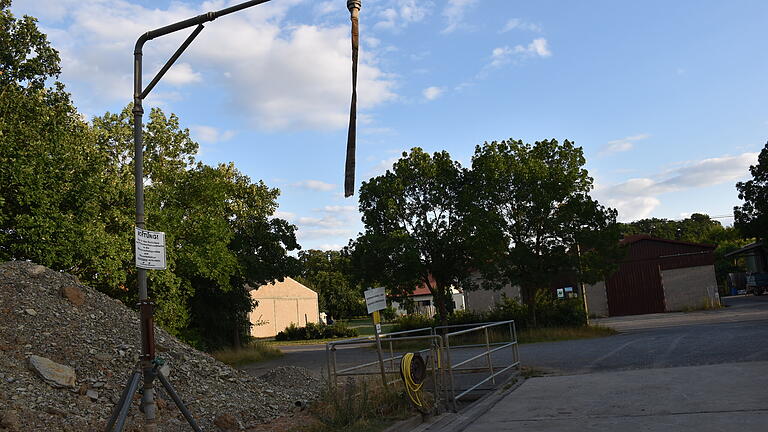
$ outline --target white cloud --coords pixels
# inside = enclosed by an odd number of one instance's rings
[[[379,10],[375,13],[379,20],[374,26],[375,29],[398,29],[403,28],[412,23],[419,22],[423,20],[431,11],[434,5],[431,1],[405,0],[391,0],[385,8]]]
[[[440,87],[432,86],[429,87],[423,90],[423,94],[426,99],[431,101],[436,99],[441,96],[444,91],[444,89]]]
[[[288,221],[293,222],[296,216],[295,213],[282,211],[277,210],[273,215],[274,217],[284,219]]]
[[[533,23],[526,22],[518,18],[511,18],[505,25],[499,33],[503,33],[511,31],[516,29],[519,30],[529,31],[538,33],[542,31],[541,26],[537,24]]]
[[[464,17],[467,9],[471,7],[477,3],[477,0],[448,0],[448,4],[443,11],[443,15],[447,21],[446,26],[443,30],[444,33],[450,33],[463,26]]]
[[[517,45],[513,47],[505,46],[493,49],[489,66],[494,67],[498,67],[510,63],[514,57],[541,57],[543,58],[550,57],[552,54],[548,46],[547,40],[543,38],[537,38],[526,46],[521,45]]]
[[[345,10],[344,2],[331,0],[327,0],[319,3],[314,6],[314,10],[316,15],[321,16]]]
[[[165,75],[162,80],[167,83],[177,86],[181,86],[202,81],[202,77],[200,73],[194,71],[189,63],[179,63],[171,67]]]
[[[307,180],[295,183],[292,186],[311,190],[325,192],[334,190],[337,186],[334,184],[327,183],[319,180]]]
[[[337,129],[346,127],[350,94],[351,60],[348,24],[320,25],[298,25],[286,22],[286,13],[303,0],[285,0],[264,4],[211,22],[183,55],[178,64],[152,93],[156,104],[186,97],[186,93],[167,94],[167,85],[181,85],[203,81],[214,83],[225,91],[230,110],[245,116],[258,127],[264,129]],[[63,79],[84,111],[101,111],[104,104],[130,101],[132,92],[132,59],[133,45],[138,36],[148,30],[227,6],[228,2],[218,0],[196,5],[173,1],[165,8],[145,6],[123,0],[61,0],[57,2],[45,2],[54,8],[47,14],[55,19],[45,30],[62,57]],[[395,98],[393,77],[377,66],[375,59],[363,50],[360,57],[359,78],[359,105],[361,110],[370,109]],[[144,53],[145,72],[151,76],[188,35],[188,30],[147,42]],[[14,9],[24,14],[44,10],[43,1],[17,0]],[[417,13],[411,12],[408,16],[415,20]]]
[[[756,163],[758,152],[731,156],[725,156],[688,162],[676,168],[663,172],[651,177],[641,178],[633,178],[617,184],[605,186],[600,184],[596,186],[594,196],[604,204],[618,209],[620,221],[628,221],[648,217],[654,209],[662,203],[658,196],[668,193],[706,187],[735,181],[748,175],[749,166]]]
[[[628,151],[632,149],[637,141],[640,141],[648,138],[651,135],[643,133],[645,134],[640,134],[626,137],[619,139],[610,141],[601,149],[600,154],[602,155],[615,153]]]
[[[336,205],[332,205],[334,206],[328,205],[330,206],[324,206],[320,211],[331,213],[338,213],[357,212],[359,207],[352,205],[342,206]]]
[[[229,140],[235,135],[235,131],[229,130],[223,131],[211,126],[200,125],[190,126],[193,137],[199,142],[212,144]]]

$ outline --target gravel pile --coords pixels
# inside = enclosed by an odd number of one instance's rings
[[[7,262],[0,265],[0,430],[15,431],[44,430],[55,431],[79,431],[102,430],[140,354],[138,314],[118,301],[79,283],[75,277],[28,262]],[[155,329],[159,356],[166,360],[165,370],[170,380],[204,430],[244,430],[296,411],[296,401],[305,402],[317,398],[321,383],[302,368],[282,367],[269,372],[263,377],[254,377],[219,362],[210,356],[185,345],[160,328]],[[158,426],[160,431],[183,431],[190,430],[170,399],[161,388],[158,392]],[[126,430],[141,431],[142,418],[136,396],[130,412]]]

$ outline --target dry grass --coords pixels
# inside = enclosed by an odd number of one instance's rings
[[[415,412],[408,403],[407,399],[400,386],[385,388],[377,380],[359,381],[350,380],[345,384],[341,384],[335,389],[327,389],[320,399],[312,404],[310,410],[313,421],[300,430],[303,432],[379,432],[395,422],[412,416]]]
[[[239,349],[227,349],[216,351],[212,353],[213,357],[222,362],[232,366],[236,366],[263,361],[282,356],[284,354],[279,349],[259,341],[255,341]]]

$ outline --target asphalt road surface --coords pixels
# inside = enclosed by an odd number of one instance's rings
[[[723,299],[727,307],[719,310],[684,313],[671,313],[609,318],[598,320],[598,324],[613,327],[622,333],[604,338],[520,345],[522,365],[553,374],[563,375],[589,373],[603,371],[639,369],[760,361],[768,361],[768,297],[740,296]],[[282,358],[243,367],[254,375],[259,375],[274,367],[288,365],[303,366],[319,376],[325,375],[326,361],[325,345],[281,346],[285,354]],[[338,350],[337,360],[339,368],[376,360],[376,352],[368,348]],[[498,361],[508,361],[499,355]]]

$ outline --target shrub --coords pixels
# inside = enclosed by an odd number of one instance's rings
[[[305,340],[326,339],[341,337],[355,337],[359,334],[356,329],[347,327],[345,323],[335,322],[331,325],[319,323],[309,323],[304,327],[297,326],[293,323],[284,330],[280,332],[276,335],[275,340],[280,341]]]
[[[388,306],[380,312],[381,314],[382,319],[386,322],[391,322],[395,320],[397,316],[396,313],[395,309],[390,305],[391,306]]]
[[[542,291],[536,298],[536,315],[538,327],[576,327],[586,325],[582,299],[567,299],[559,300],[554,298],[550,293]],[[447,325],[458,325],[513,320],[518,330],[531,327],[528,306],[520,303],[514,299],[506,297],[492,309],[486,312],[477,312],[465,310],[454,311],[447,319]],[[395,321],[395,326],[391,331],[400,331],[431,327],[438,325],[435,319],[424,315],[415,314],[400,316]]]
[[[394,332],[434,327],[436,323],[434,319],[426,315],[420,314],[412,314],[408,315],[404,315],[400,316],[395,319],[395,324],[391,331]]]

